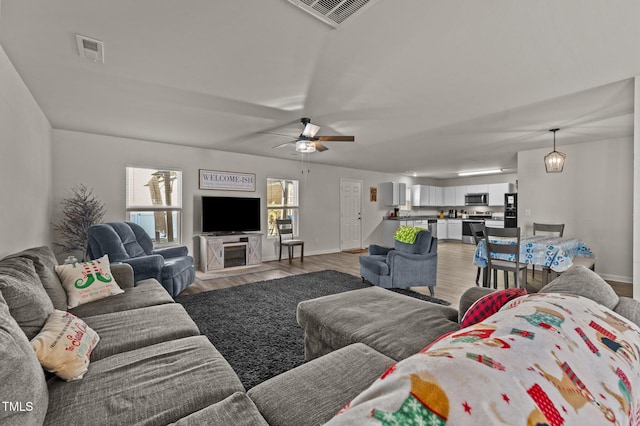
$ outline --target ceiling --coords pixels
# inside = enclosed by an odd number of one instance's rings
[[[301,133],[300,117],[309,117],[322,128],[318,135],[355,135],[356,143],[327,143],[328,151],[309,155],[309,161],[346,167],[434,178],[453,178],[460,171],[500,168],[514,172],[517,152],[553,146],[549,128],[560,127],[556,140],[560,151],[563,145],[632,136],[633,132],[633,77],[640,74],[640,1],[542,0],[527,2],[508,0],[400,1],[376,0],[335,29],[285,0],[108,0],[0,0],[0,43],[54,128],[290,159],[295,159],[295,150],[272,148]],[[105,64],[95,63],[78,56],[75,33],[103,41]]]

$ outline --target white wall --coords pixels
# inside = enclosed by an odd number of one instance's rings
[[[532,233],[532,222],[565,223],[565,235],[579,237],[589,245],[597,256],[596,270],[603,278],[632,283],[633,169],[633,142],[631,137],[613,140],[560,146],[556,148],[567,155],[563,173],[546,174],[543,159],[550,149],[526,151],[518,153],[518,220],[524,234]]]
[[[390,208],[377,203],[369,203],[369,187],[377,187],[381,182],[393,180],[412,184],[409,178],[380,173],[328,166],[305,162],[302,170],[300,160],[284,160],[137,140],[61,130],[53,130],[53,154],[54,172],[53,200],[56,207],[71,187],[82,183],[94,189],[94,195],[105,202],[107,211],[104,222],[125,220],[125,165],[179,169],[183,171],[183,207],[182,240],[199,263],[199,245],[196,235],[200,233],[201,195],[257,196],[262,198],[263,217],[262,228],[266,233],[266,181],[267,177],[299,179],[300,183],[300,233],[305,242],[305,254],[333,252],[340,249],[339,194],[341,177],[363,181],[363,219],[362,224],[363,246],[382,240],[382,217]],[[198,169],[220,170],[256,173],[256,193],[203,190],[198,189]],[[263,260],[276,258],[275,241],[264,238],[263,243]],[[57,206],[53,214],[56,221],[61,212]],[[378,188],[378,201],[382,197]]]
[[[51,151],[51,126],[7,56],[4,50],[0,47],[0,183],[0,239],[0,257],[34,246],[51,245],[51,184],[52,174]]]

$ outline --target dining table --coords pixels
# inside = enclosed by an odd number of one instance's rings
[[[545,284],[548,280],[548,275],[550,271],[560,273],[569,269],[573,264],[573,257],[578,256],[592,258],[596,258],[590,247],[580,239],[571,237],[543,236],[527,236],[520,239],[520,253],[519,251],[520,262],[535,265],[541,266],[543,273],[543,281]],[[486,270],[487,264],[487,258],[486,241],[483,239],[478,242],[475,252],[473,264]],[[496,243],[516,244],[516,240],[496,237],[490,240]],[[497,254],[492,258],[515,261],[515,255]]]

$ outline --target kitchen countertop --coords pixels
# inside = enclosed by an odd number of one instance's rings
[[[470,218],[463,218],[460,216],[456,218],[450,218],[446,216],[442,219],[437,216],[431,215],[427,215],[423,216],[419,215],[413,216],[404,216],[394,217],[384,216],[382,220],[393,220],[397,221],[410,220],[446,220],[450,219],[455,220],[474,220]],[[504,219],[485,218],[484,220],[495,221],[503,221]]]

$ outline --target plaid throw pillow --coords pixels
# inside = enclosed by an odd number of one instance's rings
[[[479,299],[468,309],[463,318],[460,325],[462,329],[480,322],[497,312],[500,308],[511,300],[524,295],[528,292],[523,288],[509,288],[488,294]]]

